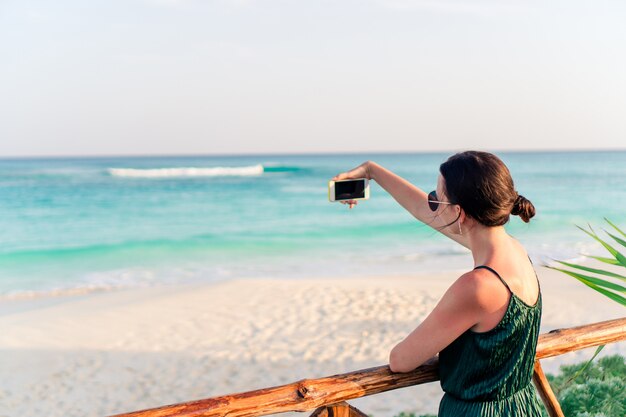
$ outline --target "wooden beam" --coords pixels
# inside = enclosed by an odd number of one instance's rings
[[[387,365],[316,379],[306,379],[286,385],[172,405],[146,410],[117,415],[116,417],[217,417],[225,416],[232,417],[258,416],[291,411],[305,411],[359,397],[438,380],[438,361],[433,360],[411,372],[405,373],[392,373]],[[554,330],[539,337],[536,359],[555,356],[571,351],[618,341],[626,340],[626,317],[567,329]]]
[[[535,360],[534,369],[532,380],[543,402],[548,413],[549,417],[565,417],[558,401],[546,377],[540,364],[539,360]]]
[[[387,365],[316,379],[305,379],[291,384],[242,393],[223,396],[118,415],[117,417],[136,417],[195,416],[225,416],[232,417],[265,415],[289,411],[306,411],[322,406],[377,393],[437,380],[437,365],[431,364],[420,367],[418,371],[407,373],[392,373]]]
[[[619,341],[626,340],[626,318],[620,318],[597,323],[569,328],[553,330],[545,334],[540,335],[538,341],[536,358],[539,359],[556,356],[572,351],[602,345]]]

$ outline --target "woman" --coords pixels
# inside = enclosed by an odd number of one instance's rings
[[[504,226],[511,214],[519,215],[525,223],[536,213],[532,203],[516,192],[509,170],[496,155],[484,152],[469,151],[453,155],[441,165],[436,190],[428,194],[376,163],[369,161],[350,171],[337,175],[334,180],[366,177],[376,182],[417,219],[431,226],[448,237],[471,250],[475,268],[459,277],[450,287],[427,318],[390,352],[389,365],[392,372],[409,372],[439,353],[439,377],[444,394],[439,407],[439,417],[498,416],[540,416],[539,406],[531,380],[541,316],[541,295],[538,280],[524,247],[505,232]],[[344,201],[351,208],[357,204],[357,200]]]

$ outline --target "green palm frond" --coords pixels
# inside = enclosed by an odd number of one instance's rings
[[[592,268],[566,262],[562,261],[555,261],[561,264],[573,268],[578,269],[597,274],[611,277],[620,279],[626,281],[626,276],[612,272],[600,269]]]
[[[606,233],[616,241],[622,245],[622,246],[626,247],[626,241],[620,238],[605,230]]]
[[[612,258],[603,257],[588,255],[584,255],[589,258],[595,259],[601,262],[613,265],[620,265],[620,264],[616,259]]]
[[[548,266],[548,268],[560,271],[578,280],[589,287],[624,306],[626,306],[626,297],[622,294],[626,294],[626,287],[599,276],[612,278],[622,281],[626,281],[626,276],[619,273],[598,268],[594,268],[557,260],[558,263],[571,269],[566,269]],[[592,238],[601,244],[613,257],[587,256],[598,261],[616,266],[620,266],[626,268],[626,256],[607,241],[598,235],[592,227],[588,225],[589,230],[578,226],[577,227]],[[603,229],[605,233],[621,246],[626,247],[626,240],[608,231]],[[609,220],[605,218],[605,221],[619,234],[626,238],[626,234],[616,225]]]
[[[563,269],[549,266],[548,268],[560,271],[578,280],[589,287],[623,306],[626,306],[626,298],[621,294],[626,294],[626,287],[603,278],[598,277],[598,275],[617,279],[622,281],[626,281],[626,276],[619,273],[597,268],[593,268],[557,260],[559,264],[571,268],[572,270]],[[587,256],[598,261],[616,266],[621,266],[626,268],[626,256],[603,239],[597,235],[597,234],[589,224],[589,231],[578,226],[577,227],[602,245],[613,257]],[[569,384],[572,380],[582,373],[604,347],[604,345],[600,345],[596,350],[593,356],[578,372],[575,376],[568,381],[565,385]],[[626,248],[626,240],[623,239],[603,229],[605,233],[622,246]],[[626,234],[617,226],[609,220],[605,218],[606,222],[621,235],[626,238]],[[596,276],[581,273],[580,271],[584,271],[587,273],[595,274]]]
[[[589,231],[577,225],[578,228],[590,236],[595,240],[599,242],[615,259],[622,266],[626,267],[626,257],[604,240],[599,237],[591,227],[589,224]]]
[[[626,287],[614,283],[610,281],[587,275],[558,268],[551,268],[563,272],[569,275],[586,283],[590,283],[594,285],[610,289],[622,293],[626,293]]]
[[[608,219],[606,218],[604,218],[605,221],[615,229],[623,236],[626,238],[626,233],[624,232],[617,226]]]

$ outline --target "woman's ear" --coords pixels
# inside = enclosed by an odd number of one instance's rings
[[[459,206],[457,206],[459,210],[459,221],[460,223],[464,223],[466,219],[466,215],[464,210]]]

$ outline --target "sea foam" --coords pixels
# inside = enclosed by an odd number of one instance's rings
[[[111,176],[122,177],[145,178],[161,178],[184,177],[208,177],[231,176],[259,176],[263,174],[264,170],[263,165],[259,164],[258,165],[239,167],[185,167],[163,168],[142,169],[130,168],[108,168],[107,171]]]

